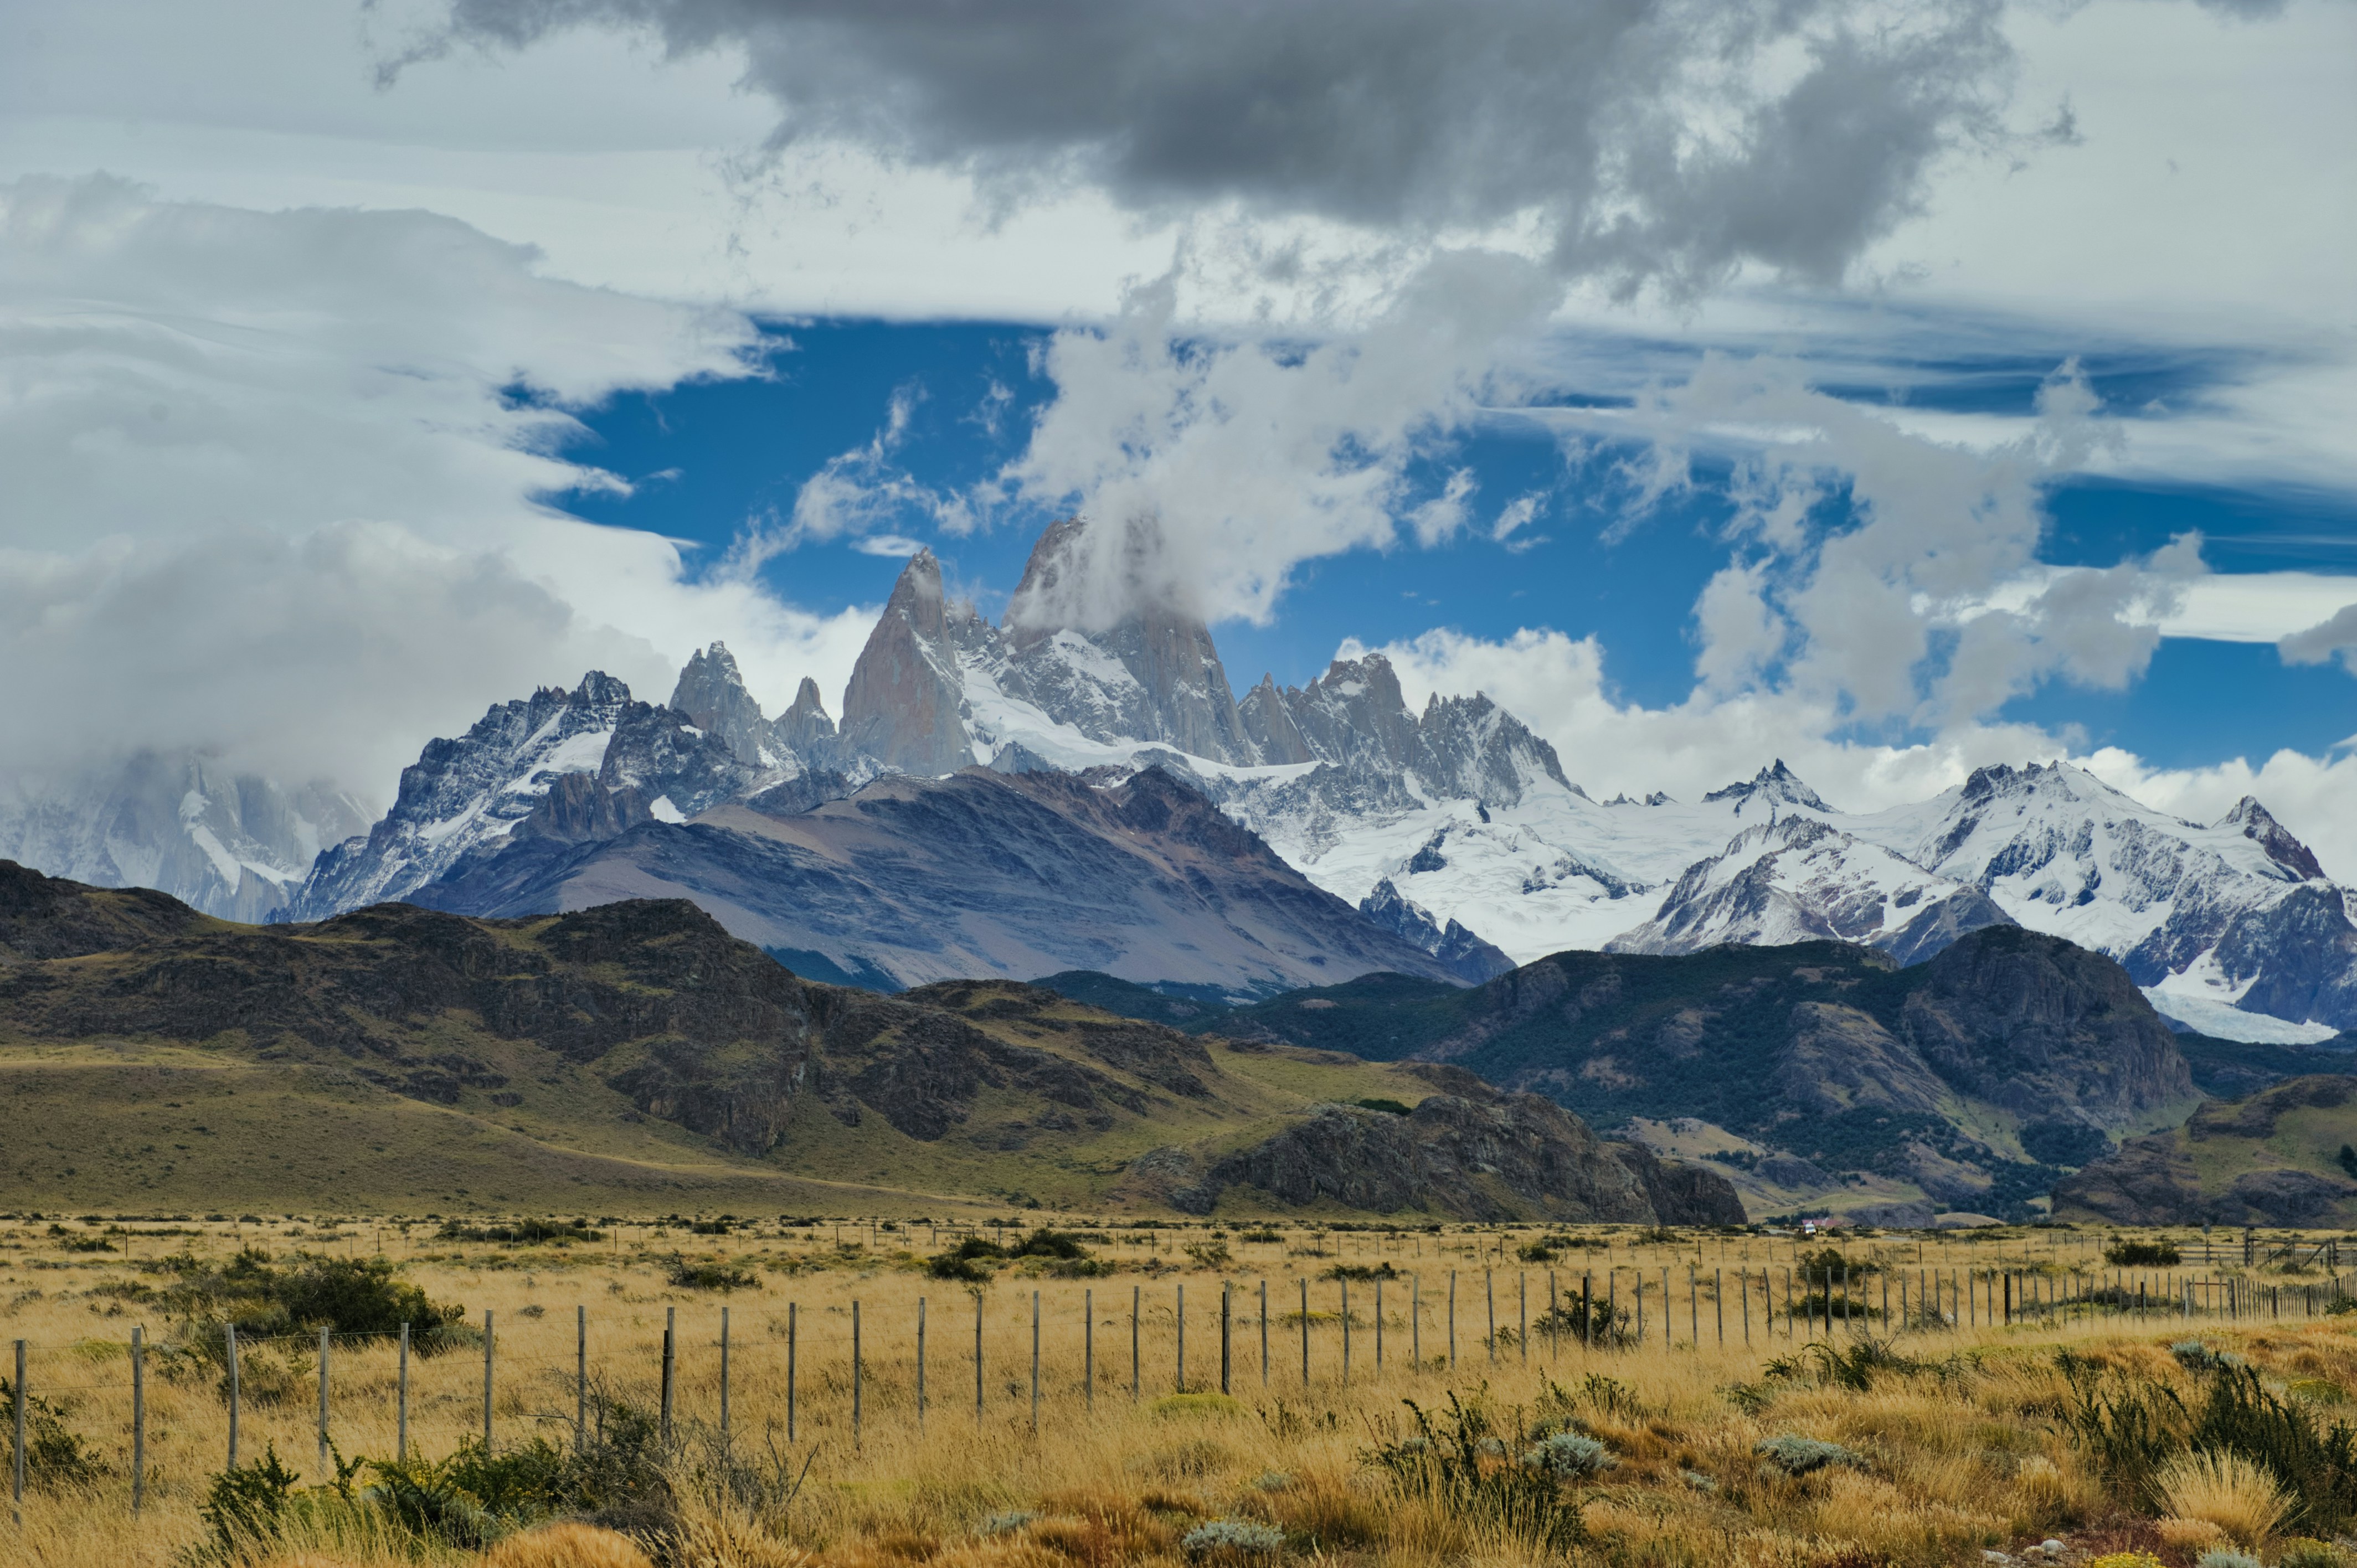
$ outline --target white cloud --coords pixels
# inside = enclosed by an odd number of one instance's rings
[[[2203,768],[2159,769],[2116,747],[2086,753],[2032,725],[1963,724],[1917,744],[1900,746],[1839,738],[1839,714],[1789,693],[1749,692],[1725,697],[1700,691],[1682,703],[1658,709],[1618,701],[1611,693],[1603,650],[1593,639],[1528,628],[1494,641],[1440,629],[1377,649],[1394,662],[1412,709],[1432,693],[1485,692],[1556,746],[1567,775],[1600,799],[1662,789],[1685,800],[1752,774],[1770,758],[1781,757],[1829,801],[1847,811],[1870,811],[1921,800],[1962,783],[1977,766],[2072,759],[2147,805],[2202,822],[2217,821],[2244,795],[2255,795],[2316,852],[2330,875],[2357,881],[2357,819],[2346,805],[2357,789],[2357,756],[2319,757],[2281,749],[2256,767],[2238,758]],[[1370,650],[1346,641],[1337,657],[1353,658]]]
[[[1418,540],[1432,543],[1461,528],[1473,481],[1460,471],[1429,501],[1415,500],[1409,467],[1479,413],[1484,385],[1507,340],[1540,328],[1561,287],[1537,264],[1494,252],[1450,252],[1433,259],[1361,334],[1314,343],[1179,339],[1174,334],[1175,283],[1169,276],[1140,291],[1109,330],[1062,330],[1049,344],[1043,363],[1058,390],[1037,421],[1028,449],[1000,478],[1005,492],[1043,510],[1074,509],[1096,522],[1060,582],[1056,614],[1079,625],[1103,624],[1140,599],[1180,605],[1209,619],[1266,620],[1300,562],[1354,549],[1391,547],[1404,521]]]
[[[740,580],[694,581],[673,543],[650,534],[594,527],[548,510],[536,496],[620,481],[554,455],[577,408],[619,390],[739,372],[752,328],[737,315],[654,303],[541,277],[532,253],[426,213],[263,212],[159,201],[124,182],[97,178],[0,187],[0,681],[13,695],[0,724],[0,768],[41,769],[88,761],[102,747],[190,746],[292,780],[323,776],[382,798],[425,736],[460,730],[490,703],[603,665],[659,701],[685,653],[716,635],[729,639],[773,706],[808,672],[838,690],[870,618],[802,615]]]

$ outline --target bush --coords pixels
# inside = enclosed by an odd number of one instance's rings
[[[1358,1099],[1354,1103],[1361,1108],[1399,1116],[1407,1116],[1413,1114],[1413,1108],[1397,1099],[1382,1097]]]
[[[1800,1477],[1833,1465],[1856,1465],[1863,1462],[1860,1455],[1838,1444],[1793,1434],[1784,1434],[1762,1440],[1754,1445],[1754,1453],[1788,1476]]]
[[[1386,1473],[1397,1492],[1516,1539],[1536,1552],[1561,1552],[1587,1539],[1578,1506],[1565,1498],[1556,1476],[1540,1467],[1506,1462],[1506,1433],[1497,1425],[1481,1393],[1467,1402],[1451,1391],[1446,1414],[1429,1412],[1411,1401],[1405,1402],[1415,1426],[1415,1433],[1394,1443],[1379,1445],[1365,1455],[1369,1463]],[[1512,1432],[1517,1450],[1534,1448],[1542,1434],[1525,1429]]]
[[[100,1460],[65,1423],[61,1411],[41,1396],[33,1394],[26,1402],[26,1460],[28,1478],[36,1485],[60,1487],[84,1486],[97,1479],[105,1469]],[[12,1432],[16,1416],[17,1392],[10,1380],[0,1377],[0,1432]]]
[[[2106,1262],[2115,1267],[2150,1266],[2173,1267],[2180,1263],[2180,1254],[2175,1243],[2164,1238],[2150,1241],[2116,1239],[2105,1247],[2104,1256]]]
[[[1186,1256],[1200,1268],[1216,1270],[1230,1266],[1233,1261],[1225,1240],[1212,1240],[1184,1242],[1182,1250]]]
[[[1189,1531],[1179,1543],[1182,1552],[1190,1557],[1223,1555],[1270,1555],[1283,1549],[1284,1532],[1272,1526],[1255,1521],[1223,1518],[1208,1521]]]
[[[1406,1276],[1388,1260],[1372,1265],[1337,1263],[1325,1270],[1322,1277],[1336,1281],[1372,1282],[1377,1280],[1396,1280]]]
[[[469,1226],[454,1219],[445,1221],[436,1234],[441,1240],[511,1244],[549,1243],[558,1245],[605,1240],[605,1233],[591,1228],[585,1219],[563,1220],[527,1219],[510,1225]]]
[[[759,1283],[759,1276],[748,1269],[719,1262],[693,1262],[674,1253],[670,1261],[666,1281],[675,1288],[729,1291],[743,1288],[757,1288]]]
[[[1561,1478],[1585,1478],[1617,1466],[1618,1462],[1605,1443],[1576,1433],[1559,1432],[1542,1440],[1540,1444],[1522,1455],[1522,1463]]]
[[[462,1305],[434,1305],[420,1287],[401,1279],[394,1264],[385,1259],[349,1260],[298,1253],[294,1264],[281,1267],[259,1248],[248,1247],[217,1268],[184,1253],[167,1261],[177,1280],[164,1294],[165,1305],[185,1319],[188,1352],[219,1368],[227,1366],[221,1326],[233,1324],[242,1337],[264,1337],[326,1327],[338,1334],[394,1334],[407,1322],[416,1352],[429,1356],[464,1342]]]

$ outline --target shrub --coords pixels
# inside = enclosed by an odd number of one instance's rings
[[[2105,1247],[2104,1256],[2106,1262],[2115,1267],[2148,1266],[2173,1267],[2180,1263],[2180,1254],[2175,1243],[2164,1238],[2150,1241],[2116,1239]]]
[[[694,1262],[673,1253],[666,1276],[669,1283],[676,1288],[726,1291],[759,1287],[759,1276],[748,1269],[720,1262]]]
[[[1556,1477],[1537,1467],[1504,1462],[1508,1445],[1481,1393],[1466,1402],[1452,1391],[1446,1413],[1429,1412],[1412,1401],[1405,1402],[1416,1429],[1411,1435],[1372,1450],[1364,1458],[1387,1474],[1398,1493],[1519,1540],[1536,1552],[1561,1552],[1587,1539],[1578,1506],[1565,1499]],[[1540,1434],[1521,1429],[1512,1433],[1519,1448],[1534,1446]]]
[[[2195,1559],[2197,1568],[2265,1568],[2260,1558],[2254,1553],[2241,1551],[2230,1546],[2220,1545],[2204,1550]]]
[[[2255,1369],[2245,1365],[2222,1366],[2209,1380],[2207,1393],[2190,1433],[2190,1445],[2199,1451],[2235,1454],[2264,1468],[2270,1479],[2297,1501],[2287,1517],[2319,1531],[2340,1530],[2357,1511],[2357,1431],[2345,1422],[2321,1427],[2314,1410],[2304,1402],[2281,1399],[2265,1386]],[[2222,1519],[2217,1521],[2231,1532],[2233,1527]]]
[[[1083,1261],[1091,1256],[1077,1236],[1043,1228],[1034,1231],[1005,1254],[1011,1258],[1037,1257],[1066,1261]]]
[[[1405,1277],[1405,1273],[1387,1261],[1373,1264],[1336,1263],[1324,1271],[1322,1277],[1336,1281],[1370,1282],[1380,1280],[1391,1281]]]
[[[1223,1518],[1207,1521],[1189,1530],[1180,1541],[1180,1550],[1189,1557],[1222,1555],[1266,1555],[1279,1552],[1284,1544],[1284,1533],[1276,1528],[1257,1521]]]
[[[1617,1466],[1618,1462],[1604,1443],[1577,1433],[1560,1432],[1548,1436],[1521,1456],[1523,1464],[1560,1478],[1586,1478]]]
[[[1801,1477],[1833,1465],[1856,1465],[1863,1462],[1860,1455],[1838,1444],[1793,1434],[1784,1434],[1762,1440],[1755,1444],[1753,1452],[1768,1460],[1770,1464],[1792,1477]]]
[[[1284,1241],[1283,1234],[1272,1229],[1262,1228],[1243,1231],[1238,1239],[1247,1243],[1261,1244],[1275,1244]]]
[[[586,1219],[560,1220],[526,1219],[509,1225],[470,1226],[453,1219],[444,1222],[436,1234],[441,1240],[511,1244],[549,1243],[558,1245],[605,1240],[605,1233],[591,1228]]]
[[[61,1411],[37,1393],[25,1400],[26,1458],[27,1477],[38,1486],[64,1487],[85,1485],[100,1477],[104,1468],[100,1460],[65,1423]],[[17,1414],[17,1391],[9,1380],[0,1377],[0,1432],[12,1432]]]
[[[1229,1266],[1233,1261],[1227,1244],[1222,1239],[1186,1242],[1182,1249],[1185,1254],[1200,1267],[1207,1269],[1218,1269]]]
[[[1361,1098],[1354,1102],[1356,1106],[1372,1111],[1400,1116],[1407,1116],[1413,1114],[1413,1108],[1397,1099],[1384,1097]]]
[[[2294,1537],[2282,1542],[2278,1552],[2277,1568],[2345,1568],[2350,1559],[2341,1549],[2328,1541],[2308,1537]]]

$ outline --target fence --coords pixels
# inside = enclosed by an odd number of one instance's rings
[[[979,1425],[993,1408],[993,1379],[1033,1433],[1050,1402],[1196,1392],[1220,1391],[1381,1380],[1394,1373],[1405,1331],[1407,1369],[1424,1376],[1454,1374],[1463,1355],[1523,1363],[1657,1344],[1665,1349],[1868,1333],[2051,1325],[2077,1316],[2271,1321],[2320,1316],[2351,1298],[2344,1280],[2294,1287],[2124,1270],[2064,1275],[2018,1268],[1704,1269],[1698,1266],[1536,1272],[1449,1271],[1428,1294],[1420,1273],[1313,1283],[1303,1277],[1272,1304],[1269,1282],[1222,1282],[1190,1317],[1186,1283],[1111,1290],[1102,1316],[1096,1285],[1031,1287],[1011,1314],[985,1289],[971,1290],[972,1344],[949,1353],[960,1380],[971,1369],[972,1419]],[[816,1431],[861,1441],[874,1403],[920,1427],[950,1412],[935,1409],[930,1295],[912,1305],[853,1298],[812,1318],[795,1299],[752,1345],[735,1333],[730,1306],[717,1306],[713,1338],[684,1347],[675,1305],[664,1307],[660,1341],[650,1348],[608,1341],[593,1359],[593,1314],[576,1305],[569,1345],[551,1346],[551,1325],[527,1316],[522,1355],[503,1348],[502,1326],[490,1310],[479,1320],[479,1355],[426,1360],[408,1325],[391,1336],[313,1333],[262,1340],[227,1330],[219,1364],[172,1349],[171,1376],[181,1383],[212,1378],[226,1412],[225,1462],[233,1466],[255,1452],[246,1426],[257,1414],[285,1436],[295,1377],[281,1362],[308,1359],[309,1435],[325,1474],[339,1432],[390,1410],[394,1456],[410,1455],[413,1403],[423,1391],[440,1411],[472,1404],[468,1436],[490,1449],[521,1426],[566,1428],[575,1445],[588,1440],[595,1361],[600,1384],[645,1402],[668,1444],[681,1417],[683,1349],[694,1349],[699,1405],[725,1444],[747,1391],[790,1445]],[[145,1501],[150,1341],[135,1326],[120,1380],[43,1377],[28,1340],[14,1341],[11,1497],[19,1506],[27,1479],[27,1411],[55,1394],[127,1393],[133,1509]],[[1189,1326],[1215,1334],[1215,1353],[1189,1370]],[[266,1397],[250,1382],[255,1366],[267,1367]],[[86,1358],[89,1341],[45,1354]],[[1111,1356],[1098,1351],[1103,1328],[1115,1331]],[[1481,1314],[1460,1330],[1460,1306]]]

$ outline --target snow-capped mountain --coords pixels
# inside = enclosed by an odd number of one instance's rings
[[[2227,1009],[2315,1026],[2309,1033],[2357,1027],[2357,938],[2347,891],[2328,882],[2312,853],[2248,796],[2217,823],[2205,826],[2153,811],[2077,768],[2058,764],[1980,768],[1964,784],[1926,802],[1853,820],[1848,830],[1946,877],[1981,888],[2018,922],[2117,958],[2161,1011],[2200,1028],[2239,1026]]]
[[[116,767],[51,779],[9,780],[0,800],[0,856],[60,876],[103,886],[140,886],[160,889],[209,914],[248,922],[263,920],[300,885],[322,848],[365,829],[373,809],[326,783],[290,789],[260,776],[226,772],[198,755],[141,752]]]
[[[808,768],[793,754],[767,751],[758,704],[748,727],[743,708],[714,692],[736,669],[720,649],[690,667],[689,697],[718,703],[705,717],[735,726],[736,736],[694,724],[678,707],[637,702],[621,681],[593,671],[571,693],[553,687],[494,707],[462,737],[429,741],[416,764],[404,770],[394,805],[367,833],[324,851],[287,908],[287,918],[306,920],[404,896],[441,876],[464,859],[526,836],[570,840],[609,837],[642,821],[679,822],[716,804],[741,800],[803,778]]]
[[[1770,946],[1813,940],[1839,940],[1883,949],[1904,964],[1932,956],[1968,930],[2013,922],[1980,888],[1950,879],[1810,816],[1792,815],[1744,830],[1720,854],[1689,867],[1662,901],[1657,916],[1607,943],[1607,950],[1662,954],[1691,952],[1729,943]]]
[[[1103,625],[1059,623],[1081,524],[1060,523],[1041,537],[1000,625],[944,594],[939,563],[920,550],[903,571],[846,687],[839,730],[811,681],[771,719],[718,643],[691,657],[667,705],[640,702],[605,675],[495,707],[464,736],[431,742],[402,779],[394,807],[363,836],[334,843],[336,806],[214,781],[167,789],[160,762],[95,807],[23,797],[0,813],[0,850],[59,875],[156,884],[222,913],[307,918],[412,892],[522,842],[580,844],[747,801],[772,819],[849,796],[881,771],[936,777],[982,764],[1006,774],[1051,769],[1114,780],[1152,766],[1185,779],[1318,887],[1464,975],[1571,949],[1681,952],[1719,942],[1772,943],[1832,935],[1918,960],[1978,926],[2014,921],[2118,958],[2165,1013],[2210,1032],[2308,1040],[2357,1026],[2357,930],[2349,899],[2297,840],[2252,800],[2207,828],[2155,812],[2069,766],[1989,768],[1931,801],[1868,816],[1824,801],[1781,761],[1690,803],[1660,793],[1598,802],[1571,779],[1551,746],[1484,695],[1433,696],[1414,711],[1381,654],[1340,660],[1299,689],[1265,678],[1237,697],[1204,623],[1175,610],[1132,611]],[[329,841],[295,888],[302,852]]]

